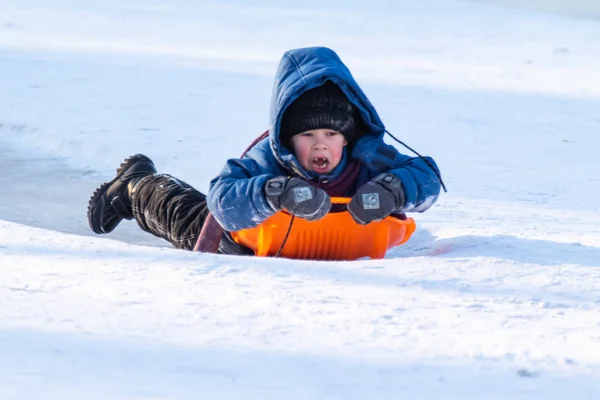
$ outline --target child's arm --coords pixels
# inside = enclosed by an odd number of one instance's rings
[[[273,172],[263,167],[255,159],[245,157],[241,159],[229,159],[219,175],[210,182],[210,187],[207,197],[207,202],[209,210],[225,230],[232,231],[254,227],[259,224],[275,212],[267,201],[264,189],[266,182],[276,176]]]
[[[387,172],[391,173],[399,178],[404,189],[405,205],[397,212],[422,212],[427,210],[437,201],[441,188],[440,182],[432,167],[439,171],[435,161],[429,157],[412,157],[402,154],[393,146],[383,143],[379,140],[361,140],[353,152],[353,156],[361,161],[369,169],[372,179],[382,173]]]
[[[437,200],[440,192],[441,186],[440,182],[432,167],[439,171],[435,161],[430,157],[423,157],[424,159],[417,157],[411,157],[398,153],[395,165],[399,165],[389,171],[389,172],[400,178],[405,194],[405,206],[399,211],[406,212],[423,212],[430,208]]]
[[[299,178],[281,176],[273,177],[273,173],[267,173],[268,169],[260,167],[260,162],[249,158],[229,160],[220,175],[212,181],[207,199],[209,208],[224,229],[231,231],[254,227],[263,221],[275,212],[284,209],[293,215],[311,221],[323,218],[329,211],[331,207],[331,202],[329,197],[323,189],[318,188]]]

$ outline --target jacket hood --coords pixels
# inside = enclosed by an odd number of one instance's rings
[[[349,70],[334,51],[325,47],[310,47],[287,51],[283,56],[280,62],[276,73],[271,100],[269,134],[270,147],[278,162],[285,168],[310,180],[310,174],[304,170],[296,159],[291,150],[281,144],[279,136],[282,117],[287,107],[305,91],[324,84],[328,80],[339,86],[349,100],[356,108],[361,120],[358,125],[357,139],[368,135],[382,140],[385,128],[375,109],[355,80]],[[337,175],[340,171],[336,167]]]

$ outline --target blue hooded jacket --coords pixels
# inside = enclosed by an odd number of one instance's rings
[[[402,182],[406,199],[405,206],[396,212],[424,212],[436,202],[440,191],[440,181],[427,162],[437,169],[435,162],[430,157],[418,158],[400,154],[395,147],[384,143],[383,138],[386,129],[375,109],[334,50],[323,47],[293,49],[285,53],[280,62],[275,78],[271,102],[269,131],[268,138],[259,142],[240,159],[230,159],[217,177],[211,181],[207,199],[208,209],[226,231],[234,231],[255,227],[276,212],[267,202],[264,189],[267,180],[279,176],[298,176],[308,180],[321,182],[334,179],[342,172],[350,159],[361,163],[359,173],[347,196],[352,196],[358,188],[371,179],[384,172],[394,173]],[[280,125],[283,113],[287,107],[305,91],[324,84],[328,79],[339,86],[358,111],[362,120],[361,130],[357,134],[358,138],[349,154],[345,151],[342,161],[328,176],[315,177],[301,166],[291,151],[280,143],[279,137]]]

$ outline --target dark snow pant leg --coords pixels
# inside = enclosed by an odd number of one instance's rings
[[[145,177],[136,184],[132,194],[132,208],[135,219],[142,229],[156,236],[167,240],[175,247],[180,249],[193,250],[196,242],[208,213],[206,201],[206,196],[186,183],[167,174],[156,174]]]

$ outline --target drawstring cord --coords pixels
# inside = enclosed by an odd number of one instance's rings
[[[448,192],[445,185],[438,170],[424,157],[415,150],[410,147],[403,142],[398,139],[393,135],[386,129],[385,131],[390,137],[409,150],[415,154],[428,165],[430,169],[434,172],[440,183],[444,191],[444,192]]]
[[[398,139],[393,135],[386,129],[385,131],[390,137],[416,155],[427,164],[430,169],[434,172],[440,183],[444,191],[444,192],[448,192],[439,172],[428,160],[415,150],[410,147],[406,144]],[[292,215],[288,228],[287,232],[278,251],[274,256],[275,258],[279,257],[286,243],[291,231],[295,217],[296,216]]]
[[[279,257],[280,254],[284,247],[289,236],[295,219],[295,215],[291,215],[291,219],[289,224],[287,232],[278,251],[277,252],[274,256],[275,258]]]

